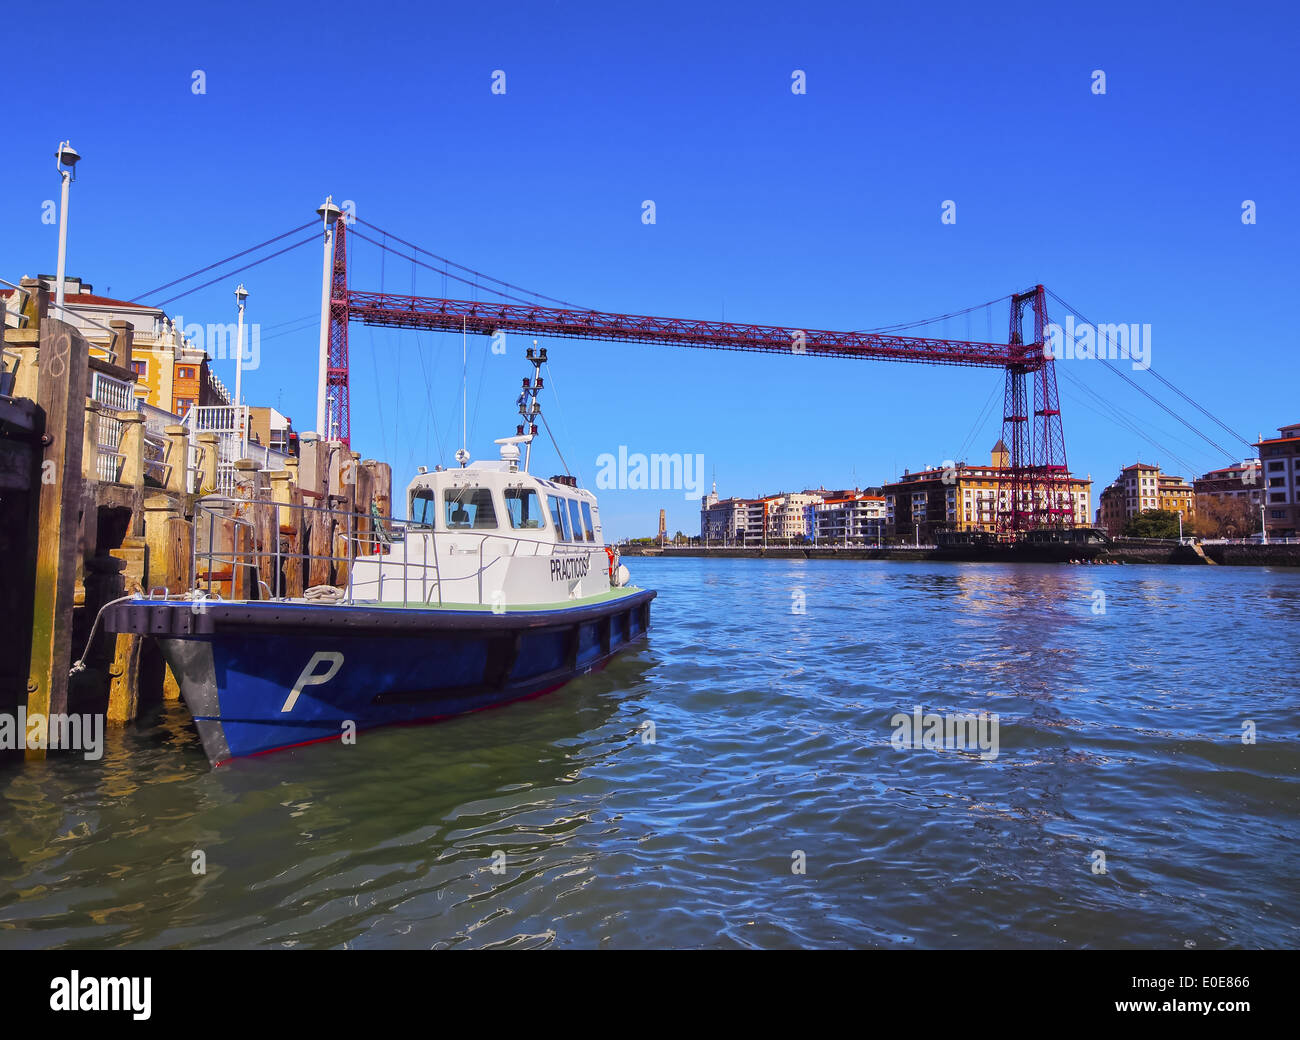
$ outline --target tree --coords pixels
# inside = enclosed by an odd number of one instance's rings
[[[1179,536],[1179,513],[1170,510],[1148,509],[1129,519],[1124,526],[1123,534],[1128,537],[1174,539]]]
[[[1197,508],[1198,514],[1203,520],[1200,533],[1210,537],[1244,538],[1258,530],[1260,523],[1259,507],[1244,496],[1225,496],[1221,498],[1208,495],[1198,496]]]

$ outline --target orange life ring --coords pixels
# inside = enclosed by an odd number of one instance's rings
[[[606,546],[605,551],[607,555],[609,563],[608,570],[611,584],[613,584],[615,573],[615,552],[612,547]]]

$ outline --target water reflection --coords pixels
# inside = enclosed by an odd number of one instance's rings
[[[101,763],[58,758],[0,772],[0,946],[440,946],[1155,945],[1293,945],[1300,940],[1300,876],[1295,857],[1300,718],[1287,638],[1241,641],[1243,618],[1283,634],[1300,619],[1300,575],[1224,568],[1122,568],[721,560],[642,560],[637,578],[659,587],[650,645],[554,695],[446,724],[363,733],[357,747],[317,746],[211,770],[178,708],[110,740]],[[1000,756],[892,748],[890,716],[918,705],[940,712],[998,712]],[[1265,739],[1249,748],[1238,739],[1242,717],[1257,720]],[[1109,873],[1093,874],[1090,855],[1105,850]],[[807,856],[807,874],[790,871],[795,850]],[[207,874],[190,872],[195,852],[206,854]],[[807,612],[792,612],[792,590],[802,590]]]

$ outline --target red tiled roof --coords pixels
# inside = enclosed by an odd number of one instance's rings
[[[159,310],[159,308],[133,302],[118,300],[93,294],[83,293],[65,296],[65,305],[71,308],[79,305],[112,308],[126,308],[148,310]],[[7,289],[0,289],[0,295],[9,296],[17,290]]]

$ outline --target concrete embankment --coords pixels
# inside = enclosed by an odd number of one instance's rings
[[[1045,562],[1040,558],[1021,557],[1013,552],[956,556],[952,552],[930,548],[887,547],[879,548],[770,547],[766,548],[669,548],[625,546],[620,549],[623,556],[761,559],[870,560],[969,562]],[[1173,541],[1121,539],[1097,556],[1097,563],[1257,566],[1300,567],[1300,544],[1261,545],[1231,544],[1184,546]]]

